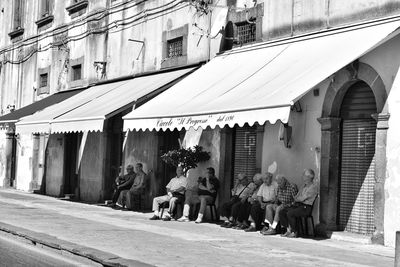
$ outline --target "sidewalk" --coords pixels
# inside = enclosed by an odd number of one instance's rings
[[[258,233],[246,233],[242,231],[222,228],[214,224],[203,224],[155,221],[147,220],[152,215],[135,212],[115,210],[105,207],[64,201],[45,196],[30,194],[13,190],[0,189],[0,230],[34,239],[38,243],[51,244],[58,249],[64,249],[115,266],[137,266],[146,264],[160,266],[233,266],[256,265],[263,266],[267,264],[274,266],[394,266],[394,249],[376,245],[364,245],[327,239],[319,240],[301,238],[291,239],[275,236],[263,236]]]

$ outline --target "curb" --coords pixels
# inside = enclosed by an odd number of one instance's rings
[[[83,246],[73,243],[67,241],[61,240],[55,237],[45,234],[31,231],[27,229],[14,226],[0,222],[0,231],[1,231],[20,237],[30,241],[34,244],[40,244],[47,247],[51,249],[59,250],[68,252],[78,256],[83,257],[108,267],[119,267],[140,266],[147,267],[152,265],[139,261],[122,258],[114,254],[92,248]]]

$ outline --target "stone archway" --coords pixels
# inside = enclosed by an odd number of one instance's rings
[[[372,67],[367,64],[356,61],[334,74],[325,96],[322,111],[322,116],[318,120],[321,124],[321,168],[320,193],[321,197],[320,202],[320,221],[321,223],[319,231],[326,233],[326,230],[337,230],[338,186],[340,151],[340,127],[341,123],[340,112],[341,103],[347,91],[352,85],[358,81],[364,81],[372,90],[375,97],[378,113],[373,116],[377,123],[375,150],[376,164],[374,196],[374,209],[375,215],[374,222],[376,230],[373,236],[373,241],[377,243],[383,243],[384,203],[384,182],[386,167],[386,138],[388,126],[388,120],[389,116],[386,103],[387,95],[384,84],[380,76]]]

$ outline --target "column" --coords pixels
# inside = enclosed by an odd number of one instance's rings
[[[15,187],[14,178],[15,180],[15,156],[16,158],[14,146],[15,146],[15,133],[13,128],[8,128],[6,134],[5,158],[6,159],[5,166],[6,164],[5,173],[5,177],[3,183],[3,187],[7,188],[8,187]]]
[[[317,230],[319,234],[325,235],[327,230],[337,230],[337,217],[338,195],[338,184],[340,152],[340,128],[341,118],[333,117],[326,117],[317,119],[321,125],[321,159],[320,182],[320,225],[318,225]]]
[[[377,122],[376,136],[375,147],[375,176],[374,197],[374,218],[375,232],[373,233],[372,242],[379,244],[384,244],[384,221],[385,199],[385,192],[384,190],[386,174],[386,154],[387,132],[389,127],[388,122],[390,114],[386,113],[381,113],[379,114],[373,114],[372,116]]]
[[[32,139],[33,144],[32,159],[32,179],[29,185],[29,191],[31,192],[38,189],[38,176],[39,158],[40,138],[40,134],[34,133]]]

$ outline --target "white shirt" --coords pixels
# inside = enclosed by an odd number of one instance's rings
[[[172,178],[168,184],[167,184],[166,188],[170,189],[168,190],[174,191],[179,188],[182,187],[186,188],[187,186],[187,179],[186,177],[182,175],[183,176],[177,177]]]
[[[264,183],[261,185],[256,195],[262,197],[264,202],[272,201],[275,200],[277,189],[277,184],[278,183],[274,182],[270,185],[268,186]]]

